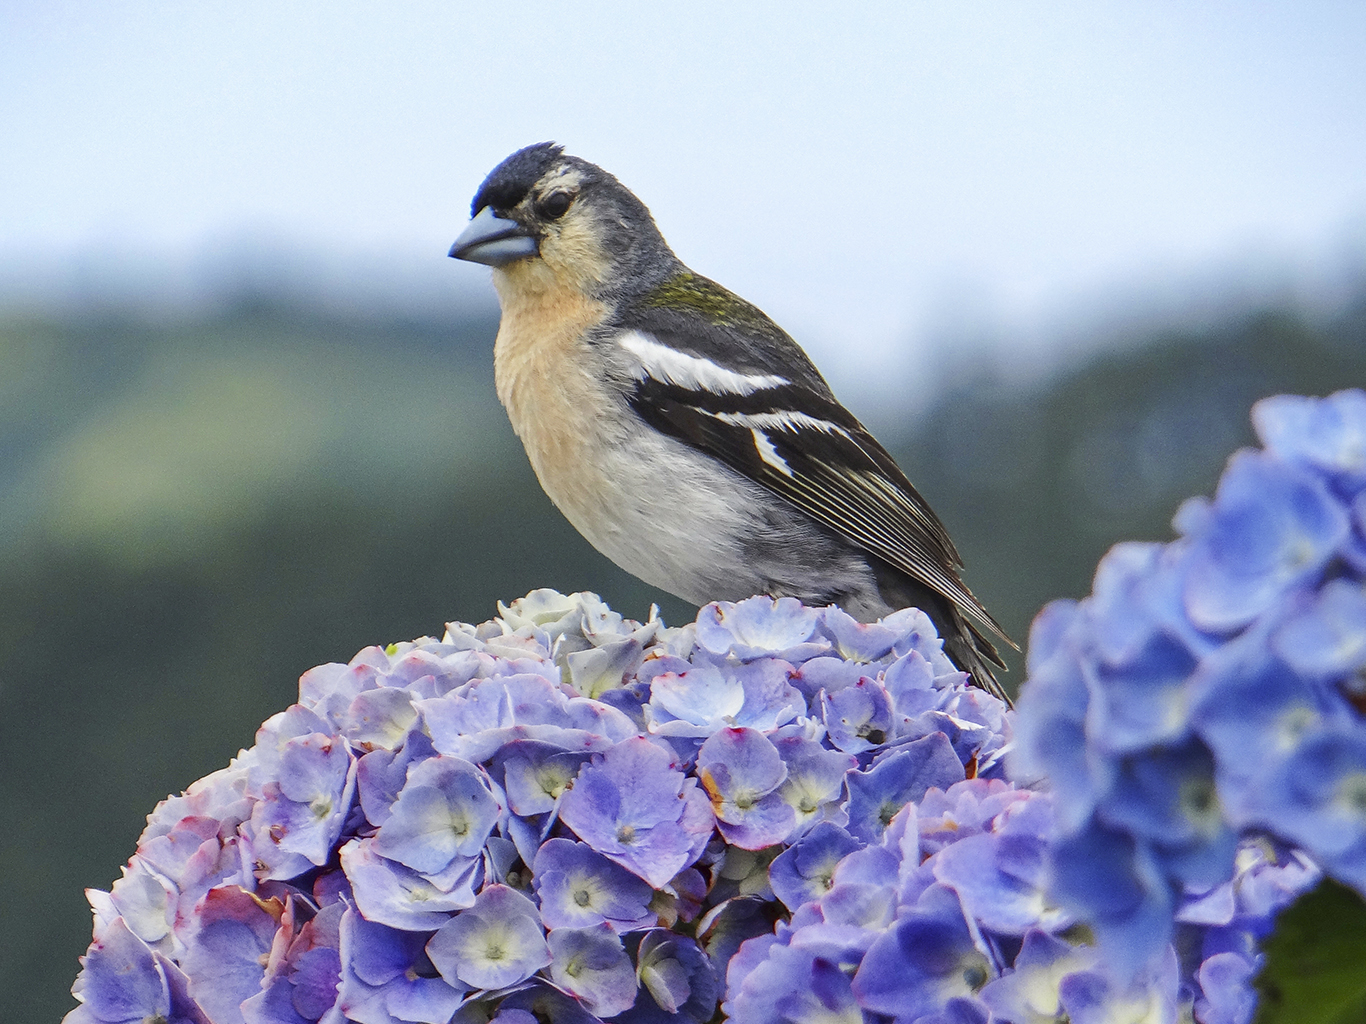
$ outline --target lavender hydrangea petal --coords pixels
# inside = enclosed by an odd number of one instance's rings
[[[430,879],[396,861],[389,860],[376,853],[374,839],[352,840],[341,851],[341,863],[351,885],[356,905],[366,918],[402,930],[435,930],[447,920],[451,912],[472,906],[475,899],[474,885],[479,880],[480,862],[472,858],[468,863],[464,874],[456,880],[445,880],[448,886],[443,889]]]
[[[1234,457],[1220,482],[1208,531],[1193,538],[1190,567],[1185,579],[1185,603],[1192,622],[1210,631],[1224,631],[1244,626],[1294,586],[1315,578],[1345,539],[1350,528],[1347,516],[1321,481],[1306,472],[1244,452]]]
[[[647,712],[652,731],[662,735],[703,736],[734,722],[745,702],[744,685],[715,666],[704,665],[653,677],[651,684],[651,697]]]
[[[746,976],[738,992],[732,990],[723,1008],[731,1020],[769,1024],[861,1024],[866,1019],[854,994],[845,966],[807,949],[775,946],[761,965]]]
[[[790,653],[799,661],[828,648],[820,643],[808,644],[818,624],[819,613],[792,598],[777,599],[754,597],[737,603],[718,602],[703,606],[697,618],[697,640],[701,647],[715,654],[731,654],[743,661],[772,655],[789,660],[786,656]]]
[[[1052,849],[1053,892],[1066,908],[1093,925],[1121,976],[1131,977],[1162,952],[1171,939],[1174,902],[1172,891],[1149,850],[1130,835],[1093,822],[1078,834],[1058,841]]]
[[[1128,758],[1121,764],[1114,788],[1100,814],[1107,824],[1118,826],[1152,846],[1172,877],[1186,884],[1212,884],[1226,876],[1237,842],[1237,834],[1229,823],[1215,785],[1213,758],[1204,744],[1190,743],[1175,747],[1161,747]]]
[[[963,778],[963,767],[947,738],[941,734],[934,734],[909,744],[867,771],[853,771],[848,774],[850,819],[848,831],[865,842],[876,842],[892,818],[905,804],[918,801],[930,787],[945,789]]]
[[[907,914],[874,942],[863,959],[852,981],[852,990],[862,1008],[909,1020],[937,1011],[951,998],[973,997],[992,978],[993,970],[989,960],[975,945],[960,912],[955,916],[948,905]]]
[[[482,890],[471,908],[458,914],[441,927],[427,944],[427,952],[432,962],[448,982],[465,984],[473,988],[496,989],[514,985],[525,980],[550,962],[551,958],[535,906],[528,898],[504,885],[491,885]]]
[[[169,1015],[171,999],[166,977],[152,950],[128,930],[121,920],[115,919],[85,955],[82,983],[76,994],[90,1019],[118,1024]]]
[[[1006,870],[998,857],[999,839],[994,835],[980,834],[966,838],[944,849],[934,862],[934,877],[957,893],[966,911],[986,928],[1003,934],[1022,935],[1031,928],[1040,928],[1050,932],[1058,930],[1069,918],[1057,908],[1050,906],[1045,893],[1034,880],[1020,877]],[[1036,847],[1037,858],[1041,864],[1046,850],[1041,836]]]
[[[208,893],[198,915],[198,928],[181,962],[190,979],[189,993],[217,1023],[241,1024],[240,1003],[260,991],[265,974],[264,961],[277,931],[277,920],[252,894],[237,886],[215,888]]]
[[[1177,1019],[1179,992],[1175,952],[1169,948],[1139,973],[1131,978],[1120,978],[1105,969],[1075,972],[1064,977],[1059,986],[1062,1006],[1067,1018],[1080,1024],[1110,1024],[1115,1020],[1154,1021],[1173,1021]]]
[[[1249,1024],[1256,1009],[1257,997],[1251,982],[1261,967],[1257,959],[1239,953],[1228,952],[1216,954],[1203,961],[1196,975],[1201,989],[1194,1006],[1197,1017],[1203,1024]]]
[[[596,698],[608,690],[621,688],[639,669],[644,659],[644,647],[640,640],[631,638],[568,654],[565,659],[571,687],[584,697]]]
[[[1314,597],[1308,607],[1288,617],[1271,640],[1272,649],[1295,671],[1311,678],[1330,680],[1360,672],[1366,664],[1366,589],[1360,582],[1338,579],[1329,581]]]
[[[441,1024],[449,1020],[459,1006],[468,987],[434,975],[423,948],[424,934],[391,929],[381,924],[368,922],[352,909],[343,915],[340,927],[340,958],[343,966],[336,1007],[348,1019],[363,1024],[395,1024],[400,1021],[418,1024]]]
[[[1265,399],[1253,406],[1252,418],[1259,437],[1267,448],[1281,458],[1324,471],[1346,495],[1366,488],[1366,393],[1359,389],[1340,391],[1323,400],[1285,394]]]
[[[549,929],[569,927],[589,927],[606,922],[619,931],[648,927],[655,922],[657,916],[648,909],[654,891],[642,879],[583,844],[560,838],[552,838],[542,845],[535,857],[534,872],[542,922]]]
[[[827,820],[837,825],[848,824],[848,812],[842,800],[847,772],[858,764],[854,755],[828,749],[819,742],[800,735],[783,735],[776,733],[770,738],[786,765],[787,773],[777,792],[783,801],[793,808],[795,819],[793,835],[799,835],[820,822]]]
[[[550,931],[547,940],[552,958],[550,966],[551,979],[560,987],[580,999],[590,1012],[600,1017],[611,1017],[628,1009],[636,1002],[637,982],[634,968],[620,938],[610,925],[604,922],[600,925],[583,928],[561,928]]]
[[[501,765],[503,785],[512,811],[520,816],[545,814],[555,809],[558,800],[568,788],[589,756],[589,751],[565,751],[553,744],[535,740],[518,740],[507,744],[499,751],[495,763]]]
[[[357,789],[362,808],[368,821],[377,826],[385,825],[392,812],[392,808],[405,784],[409,767],[434,755],[435,751],[428,736],[418,727],[409,732],[395,749],[379,748],[363,754],[357,763]]]
[[[348,708],[342,732],[353,745],[366,750],[385,749],[394,750],[401,744],[417,720],[418,712],[413,703],[411,693],[393,686],[364,691],[358,695]]]
[[[997,1018],[1009,1021],[1041,1022],[1059,1020],[1062,1014],[1060,983],[1069,974],[1087,971],[1100,961],[1100,952],[1094,948],[1078,948],[1039,929],[1031,929],[1025,933],[1020,953],[1016,956],[1012,971],[989,982],[980,993],[981,1000]]]
[[[774,745],[761,733],[752,728],[724,729],[712,735],[701,747],[697,756],[697,773],[711,800],[718,827],[728,841],[744,849],[757,850],[780,842],[792,831],[796,818],[792,808],[777,791],[787,775],[786,765]]]
[[[715,825],[712,813],[694,781],[672,766],[673,756],[647,739],[637,738],[616,745],[581,770],[574,787],[565,794],[561,806],[561,819],[586,843],[658,888],[693,861]]]
[[[438,756],[421,762],[409,770],[407,782],[392,809],[391,816],[375,838],[376,852],[424,873],[442,871],[457,858],[472,858],[480,852],[498,817],[501,807],[490,790],[486,776],[474,765],[459,758]]]
[[[821,701],[822,718],[826,726],[831,742],[841,751],[858,754],[886,743],[891,737],[893,728],[892,701],[886,689],[874,680],[864,677],[856,683],[833,694],[822,694]]]
[[[1271,779],[1261,813],[1265,825],[1275,833],[1312,852],[1333,876],[1366,895],[1366,732],[1327,731],[1308,738]]]
[[[712,962],[693,940],[662,929],[657,929],[644,934],[636,953],[637,971],[643,995],[673,1020],[692,1021],[698,1024],[710,1020],[715,1010],[719,994],[718,980]]]
[[[859,848],[861,844],[844,829],[828,822],[818,824],[777,857],[769,867],[769,877],[774,893],[790,910],[795,910],[803,904],[823,897],[832,886],[835,868],[844,856]]]

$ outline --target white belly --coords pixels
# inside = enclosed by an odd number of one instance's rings
[[[623,441],[590,454],[590,469],[574,474],[536,465],[537,474],[549,496],[586,539],[620,567],[650,584],[694,603],[742,597],[764,590],[768,584],[756,567],[747,564],[743,542],[765,527],[756,495],[745,494],[754,486],[681,443],[651,432],[631,441]],[[716,485],[719,474],[734,477],[735,490],[722,491]]]

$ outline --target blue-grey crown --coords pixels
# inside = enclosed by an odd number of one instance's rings
[[[491,206],[497,211],[506,211],[518,205],[534,185],[563,154],[563,146],[550,142],[543,142],[518,150],[499,164],[482,183],[471,204],[471,214],[475,215],[484,208]]]

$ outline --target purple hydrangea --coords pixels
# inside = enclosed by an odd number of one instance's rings
[[[709,1022],[717,1012],[730,959],[742,945],[831,884],[837,862],[875,837],[905,802],[970,774],[998,774],[1011,725],[1000,702],[972,690],[944,656],[928,619],[913,609],[864,625],[839,610],[765,598],[709,606],[682,629],[624,619],[592,596],[537,591],[477,627],[452,622],[443,636],[362,651],[349,664],[320,666],[301,677],[299,703],[269,720],[235,763],[158,806],[124,875],[108,893],[91,892],[96,936],[77,987],[72,1021],[174,1020],[261,1024],[527,1021]]]

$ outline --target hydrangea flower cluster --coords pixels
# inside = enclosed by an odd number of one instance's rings
[[[1051,855],[1055,897],[1094,926],[1103,945],[1135,971],[1151,968],[1191,913],[1190,899],[1218,888],[1238,871],[1238,851],[1256,837],[1290,869],[1283,847],[1304,850],[1329,874],[1366,895],[1366,461],[1366,392],[1350,389],[1322,399],[1281,396],[1257,403],[1252,419],[1263,447],[1234,454],[1212,500],[1191,499],[1173,520],[1180,537],[1169,544],[1118,544],[1099,565],[1091,595],[1080,602],[1054,601],[1037,617],[1030,638],[1027,682],[1020,701],[1012,773],[1020,780],[1048,778],[1054,798],[1057,836]],[[1216,988],[1255,969],[1251,951],[1232,947],[1202,970]]]
[[[682,629],[622,619],[592,595],[538,591],[478,627],[450,623],[444,636],[363,651],[347,665],[323,665],[302,676],[298,703],[264,723],[251,750],[155,809],[132,860],[110,892],[90,891],[96,924],[67,1024],[114,1024],[150,1020],[223,1024],[390,1024],[713,1021],[733,959],[744,945],[747,964],[760,958],[749,942],[810,901],[830,899],[836,863],[847,853],[884,858],[904,848],[905,807],[971,786],[989,786],[992,800],[1024,799],[1002,781],[1010,728],[1005,707],[953,668],[928,618],[914,608],[865,625],[838,610],[767,598],[707,606]],[[958,927],[980,930],[973,897],[965,896]]]
[[[90,892],[96,924],[67,1024],[538,1024],[713,1024],[1041,1024],[1048,1021],[1248,1024],[1259,945],[1280,910],[1327,872],[1366,895],[1366,393],[1348,390],[1323,400],[1277,397],[1253,410],[1264,449],[1235,454],[1212,501],[1189,501],[1177,514],[1178,541],[1117,546],[1100,565],[1091,597],[1049,605],[1035,622],[1019,716],[953,669],[927,616],[911,608],[865,626],[839,610],[768,598],[709,605],[681,629],[623,619],[592,595],[536,591],[478,627],[450,623],[444,636],[363,651],[347,665],[322,665],[300,678],[300,702],[264,723],[251,750],[155,809],[131,862],[109,892]]]
[[[1053,795],[996,780],[970,779],[903,806],[877,842],[857,849],[829,825],[819,825],[776,858],[769,871],[773,889],[794,912],[771,933],[749,939],[728,963],[726,1014],[746,1024],[911,1024],[1042,1024],[1051,1020],[1085,1024],[1169,1024],[1194,1018],[1205,1024],[1246,1024],[1256,1003],[1250,982],[1259,967],[1255,942],[1269,932],[1276,913],[1317,880],[1319,872],[1301,856],[1253,842],[1240,849],[1235,876],[1217,887],[1183,897],[1173,942],[1135,972],[1092,941],[1085,924],[1050,899],[1047,889],[1047,851],[1055,810]],[[817,887],[792,882],[813,875],[823,880]]]

